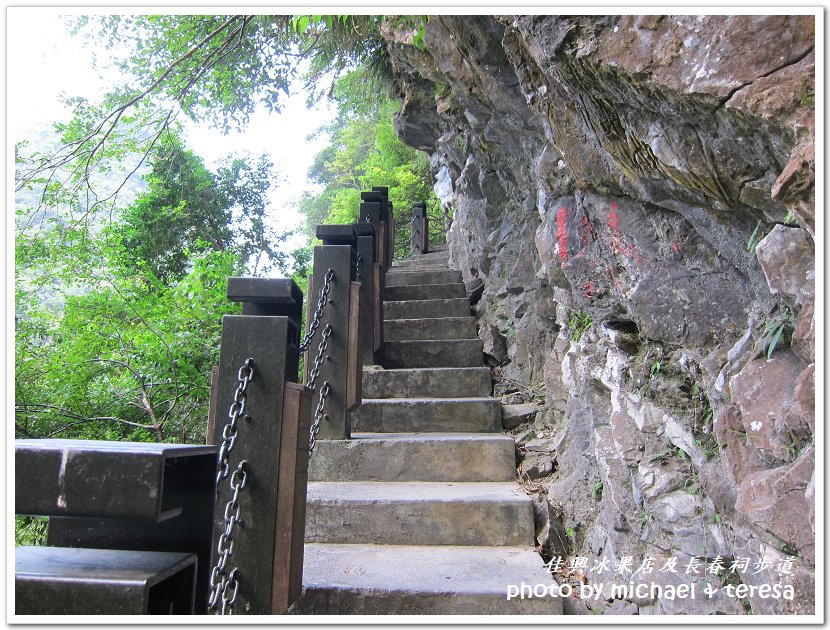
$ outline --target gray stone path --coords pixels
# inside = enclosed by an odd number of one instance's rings
[[[349,441],[320,440],[310,466],[304,572],[304,594],[293,611],[300,614],[562,614],[561,602],[555,597],[507,600],[508,584],[553,584],[534,548],[533,505],[516,480],[513,440],[502,434],[500,402],[491,397],[491,381],[459,271],[447,268],[448,253],[436,252],[394,263],[387,277],[384,309],[386,338],[379,368],[364,371],[364,401],[352,417],[353,439]]]

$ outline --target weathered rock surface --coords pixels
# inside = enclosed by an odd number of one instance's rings
[[[474,309],[486,359],[509,381],[545,394],[544,410],[517,439],[547,498],[537,500],[537,544],[550,550],[566,544],[570,556],[642,560],[672,551],[680,557],[768,559],[773,567],[738,575],[748,585],[788,583],[796,589],[796,600],[747,598],[753,613],[813,613],[815,480],[814,153],[814,18],[810,16],[433,16],[425,32],[425,51],[397,40],[388,45],[403,97],[397,128],[404,141],[429,153],[439,199],[454,216],[447,237],[451,264],[476,293]],[[693,601],[624,601],[596,604],[606,614],[744,613],[741,601],[720,593],[715,597]],[[654,581],[692,583],[693,575],[662,574]],[[792,573],[775,572],[775,566],[792,557]],[[586,607],[569,603],[565,610],[586,613]]]

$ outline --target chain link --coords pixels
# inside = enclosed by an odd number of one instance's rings
[[[305,352],[308,348],[319,325],[322,317],[324,308],[328,301],[328,295],[330,290],[331,282],[334,276],[333,268],[329,268],[324,277],[324,284],[321,290],[314,316],[307,332],[299,346],[299,352]]]
[[[319,399],[318,404],[315,410],[311,428],[310,429],[309,456],[313,455],[313,451],[316,444],[316,437],[320,429],[320,423],[324,416],[325,400],[330,390],[329,382],[325,380],[319,391]],[[318,351],[308,378],[307,385],[309,389],[314,390],[316,380],[318,377],[324,359],[324,355],[328,345],[328,339],[332,333],[332,328],[330,324],[327,324],[322,333],[321,341],[318,347]]]
[[[322,331],[321,341],[318,347],[318,351],[313,362],[313,366],[309,373],[308,380],[306,386],[311,389],[314,390],[315,381],[319,375],[320,369],[324,358],[324,354],[328,346],[328,339],[332,333],[332,328],[331,324],[327,324]]]
[[[210,580],[211,591],[208,600],[208,610],[216,612],[218,608],[221,615],[232,615],[239,588],[238,569],[234,568],[228,573],[225,569],[234,550],[233,532],[236,525],[242,526],[239,493],[245,486],[247,481],[246,460],[242,460],[230,476],[229,486],[232,491],[232,498],[225,504],[222,532],[218,538],[216,551],[219,556],[211,571]],[[220,481],[228,477],[230,465],[229,458],[238,437],[238,422],[240,417],[250,419],[245,413],[247,394],[247,388],[254,376],[253,359],[248,358],[238,372],[238,382],[228,414],[229,419],[222,432],[223,440],[220,447],[217,465],[216,492],[218,497]]]
[[[329,382],[325,380],[320,390],[318,404],[315,410],[313,422],[310,430],[309,451],[309,457],[312,456],[316,444],[317,438],[320,428],[321,421],[325,416],[324,412],[325,406],[325,402],[330,390]]]
[[[361,281],[362,276],[361,271],[363,260],[362,254],[358,251],[355,261],[355,273],[354,273],[356,281]]]

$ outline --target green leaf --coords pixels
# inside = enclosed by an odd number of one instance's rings
[[[767,359],[771,358],[771,356],[783,333],[786,325],[782,322],[777,328],[768,345],[767,352]]]

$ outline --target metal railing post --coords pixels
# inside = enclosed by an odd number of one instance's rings
[[[216,401],[218,410],[213,442],[220,443],[214,527],[211,585],[211,610],[239,614],[282,614],[299,595],[301,583],[310,416],[310,393],[294,382],[297,377],[299,328],[303,296],[294,281],[284,279],[229,278],[228,297],[243,302],[243,314],[224,316]]]
[[[375,253],[372,273],[373,295],[372,299],[373,319],[373,348],[375,352],[379,351],[383,343],[383,308],[382,295],[385,283],[385,263],[387,246],[386,223],[383,219],[383,197],[381,193],[375,191],[361,193],[362,202],[360,206],[359,224],[373,224],[375,231]]]
[[[319,426],[319,439],[351,439],[351,425],[348,411],[355,406],[355,401],[350,399],[349,392],[355,392],[354,387],[348,387],[349,363],[354,356],[349,354],[350,305],[352,300],[352,277],[354,266],[354,248],[350,245],[323,245],[314,248],[312,287],[317,291],[324,286],[326,274],[332,272],[327,304],[320,317],[320,330],[330,330],[315,385],[318,389],[328,383],[328,392],[325,404],[325,412]],[[315,339],[309,350],[305,364],[306,381],[312,369],[312,358],[318,354],[319,346]]]
[[[388,187],[373,187],[371,191],[381,194],[381,220],[385,222],[386,230],[385,257],[383,263],[385,269],[391,268],[395,252],[395,222],[393,210],[393,205],[389,202],[388,193]]]
[[[412,208],[412,232],[411,237],[412,255],[418,255],[428,253],[428,221],[425,202],[421,201],[413,203]]]
[[[375,312],[375,265],[374,260],[376,247],[375,243],[376,237],[374,224],[368,223],[358,223],[354,226],[357,237],[357,247],[358,259],[356,280],[361,283],[361,298],[360,305],[362,360],[364,365],[372,365],[376,362],[374,358],[375,348],[374,339],[376,326],[380,326],[382,322],[375,319],[381,316]]]

